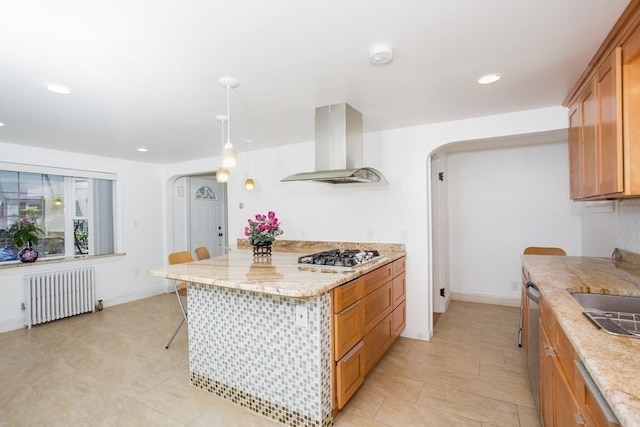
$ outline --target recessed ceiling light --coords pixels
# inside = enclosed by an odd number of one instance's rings
[[[64,85],[51,83],[53,84],[46,84],[45,87],[48,90],[57,94],[70,94],[74,91],[72,89]]]
[[[0,127],[2,127],[6,125],[2,122],[0,122]]]
[[[146,152],[150,151],[146,148],[144,147],[141,147],[137,148],[137,151],[140,152]]]
[[[392,47],[388,44],[384,43],[379,43],[381,44],[376,44],[370,47],[369,52],[369,59],[372,64],[376,65],[380,65],[389,63],[393,58],[393,51]]]
[[[482,84],[488,84],[496,82],[501,79],[502,75],[498,73],[491,73],[482,76],[476,79],[477,83]]]

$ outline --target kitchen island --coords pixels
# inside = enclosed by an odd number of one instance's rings
[[[624,255],[622,261],[604,258],[522,255],[523,268],[540,290],[542,298],[552,313],[616,417],[623,426],[640,426],[640,355],[640,339],[610,335],[602,330],[597,330],[581,313],[585,310],[570,294],[577,292],[631,296],[640,296],[640,261],[636,255],[622,251]]]
[[[192,384],[287,425],[298,426],[330,426],[333,421],[332,321],[331,290],[404,256],[404,245],[282,241],[277,241],[271,257],[254,257],[250,248],[239,241],[239,247],[220,257],[184,264],[166,266],[151,270],[150,274],[188,282],[189,332],[189,360],[190,380]],[[348,249],[377,249],[382,256],[360,267],[340,268],[297,265],[298,256],[330,248]]]

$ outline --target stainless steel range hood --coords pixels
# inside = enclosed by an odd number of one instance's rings
[[[298,181],[314,181],[333,184],[389,184],[381,173],[374,168],[362,167],[363,159],[363,137],[362,114],[346,103],[317,107],[315,118],[315,161],[316,171],[295,174],[282,179],[281,182]]]

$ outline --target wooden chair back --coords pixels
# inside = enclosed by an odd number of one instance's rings
[[[194,261],[192,256],[190,252],[186,251],[183,251],[179,252],[171,253],[168,257],[169,264],[179,264],[183,263],[192,262]]]
[[[170,265],[185,263],[194,261],[192,256],[190,252],[186,251],[180,251],[182,252],[177,252],[169,254],[168,259]],[[176,285],[179,295],[185,296],[186,292],[187,282],[177,282]]]
[[[197,259],[200,260],[208,259],[210,258],[210,254],[207,248],[203,246],[195,249],[195,254]]]
[[[566,252],[563,249],[554,247],[528,247],[524,250],[523,254],[528,255],[549,255],[566,256]]]

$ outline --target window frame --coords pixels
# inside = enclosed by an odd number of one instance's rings
[[[65,243],[64,253],[38,258],[43,261],[77,258],[113,256],[119,254],[119,238],[120,234],[116,200],[120,189],[118,175],[114,173],[84,170],[42,166],[17,163],[0,162],[0,170],[13,172],[56,175],[63,176],[65,197],[64,218],[65,225],[64,229]],[[90,201],[92,196],[93,179],[98,179],[112,181],[111,187],[112,205],[113,210],[112,215],[113,248],[111,253],[95,255],[94,232],[93,203],[88,203],[89,233],[88,237],[89,249],[88,254],[75,254],[73,223],[75,217],[75,205],[76,191],[74,185],[76,181],[82,179],[87,180],[87,190]],[[21,264],[19,260],[0,261],[0,267]]]

